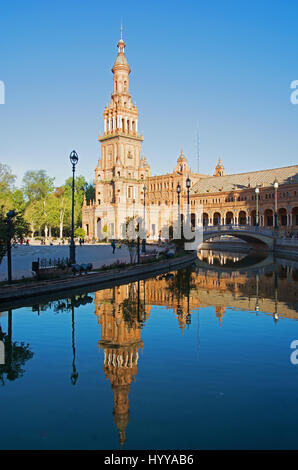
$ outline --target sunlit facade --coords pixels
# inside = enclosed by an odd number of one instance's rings
[[[128,217],[141,216],[144,220],[147,239],[157,239],[161,234],[164,225],[173,225],[178,216],[177,210],[178,204],[182,215],[184,212],[188,197],[190,199],[191,225],[255,225],[272,228],[278,225],[279,229],[289,236],[297,234],[298,228],[298,165],[252,172],[228,175],[220,158],[212,176],[196,173],[192,171],[182,149],[178,157],[174,171],[153,177],[147,159],[142,157],[141,150],[143,135],[139,134],[139,118],[137,106],[132,102],[129,85],[130,68],[124,51],[126,46],[121,36],[118,45],[118,54],[112,69],[113,75],[113,90],[109,104],[105,107],[103,133],[98,139],[101,146],[100,156],[95,171],[95,198],[87,205],[85,199],[82,211],[82,223],[87,239],[114,238],[122,238],[124,225]],[[189,177],[191,184],[189,192],[186,187],[186,182]],[[178,184],[182,190],[179,197],[177,191]]]

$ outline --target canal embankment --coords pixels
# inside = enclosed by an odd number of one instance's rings
[[[182,256],[144,264],[139,264],[121,268],[115,268],[102,272],[91,272],[85,275],[70,276],[62,279],[26,282],[9,285],[0,286],[0,296],[1,310],[9,303],[20,300],[27,299],[31,301],[43,296],[48,295],[57,296],[60,292],[67,293],[67,292],[78,293],[83,292],[91,288],[95,290],[125,283],[126,282],[133,282],[148,277],[152,277],[159,274],[182,268],[194,262],[198,255],[194,250]]]

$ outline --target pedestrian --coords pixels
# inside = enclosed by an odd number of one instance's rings
[[[146,241],[144,238],[142,241],[142,253],[146,253]]]
[[[112,240],[111,244],[113,251],[113,255],[115,252],[116,245],[114,240]]]

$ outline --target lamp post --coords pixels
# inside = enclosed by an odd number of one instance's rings
[[[177,191],[178,205],[178,222],[179,226],[178,224],[179,227],[181,223],[180,206],[180,199],[181,187],[179,183],[180,182],[178,182],[176,190]]]
[[[147,188],[145,184],[144,184],[143,188],[144,196],[144,225],[145,239],[146,241],[146,192]]]
[[[7,258],[8,278],[8,284],[11,284],[12,280],[12,268],[11,247],[12,227],[12,219],[16,216],[16,212],[15,210],[11,210],[6,214],[7,232]]]
[[[187,203],[189,207],[190,201],[190,197],[189,199],[190,191],[191,181],[189,177],[186,180],[187,196]]]
[[[256,185],[255,191],[256,199],[256,226],[259,226],[259,217],[258,213],[259,209],[258,210],[259,194],[259,189]]]
[[[277,204],[277,196],[278,182],[276,178],[275,179],[273,184],[274,188],[274,192],[275,196],[274,203],[274,229],[277,230],[278,228],[278,221]]]
[[[177,185],[176,192],[177,190],[178,202],[178,211],[180,208],[180,199],[181,187],[179,183]]]
[[[187,196],[187,212],[188,224],[191,225],[190,216],[190,207],[189,209],[190,201],[190,191],[191,181],[189,177],[189,175],[186,180]]]
[[[70,253],[70,260],[71,264],[75,264],[75,253],[74,232],[74,202],[75,182],[75,167],[78,162],[79,159],[77,153],[73,150],[70,155],[70,161],[72,165],[73,178],[72,183],[72,219],[71,232]]]

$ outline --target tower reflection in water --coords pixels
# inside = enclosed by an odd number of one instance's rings
[[[129,421],[129,396],[132,384],[136,379],[139,362],[139,352],[144,348],[141,336],[142,327],[146,325],[152,306],[164,306],[176,315],[178,327],[182,335],[191,326],[193,313],[212,305],[219,326],[223,326],[223,320],[230,307],[257,314],[267,314],[273,317],[275,324],[280,317],[298,319],[296,290],[297,270],[291,263],[282,265],[274,263],[261,270],[249,272],[233,270],[227,272],[214,270],[214,263],[212,263],[211,270],[194,267],[185,268],[179,271],[158,276],[154,279],[150,279],[99,291],[95,293],[96,313],[101,330],[101,338],[98,343],[100,349],[104,350],[104,371],[106,379],[110,381],[114,397],[114,421],[119,433],[121,447],[126,442],[126,431]],[[240,257],[233,262],[242,261]],[[199,319],[196,326],[199,330]]]
[[[141,338],[141,329],[143,325],[148,317],[149,312],[145,307],[145,281],[142,281],[97,292],[95,297],[96,307],[96,313],[101,329],[101,339],[98,343],[100,348],[104,349],[104,372],[106,377],[111,383],[114,396],[114,421],[119,433],[121,447],[125,443],[126,437],[125,431],[129,421],[129,396],[131,383],[136,379],[139,354],[139,349],[144,347]]]

